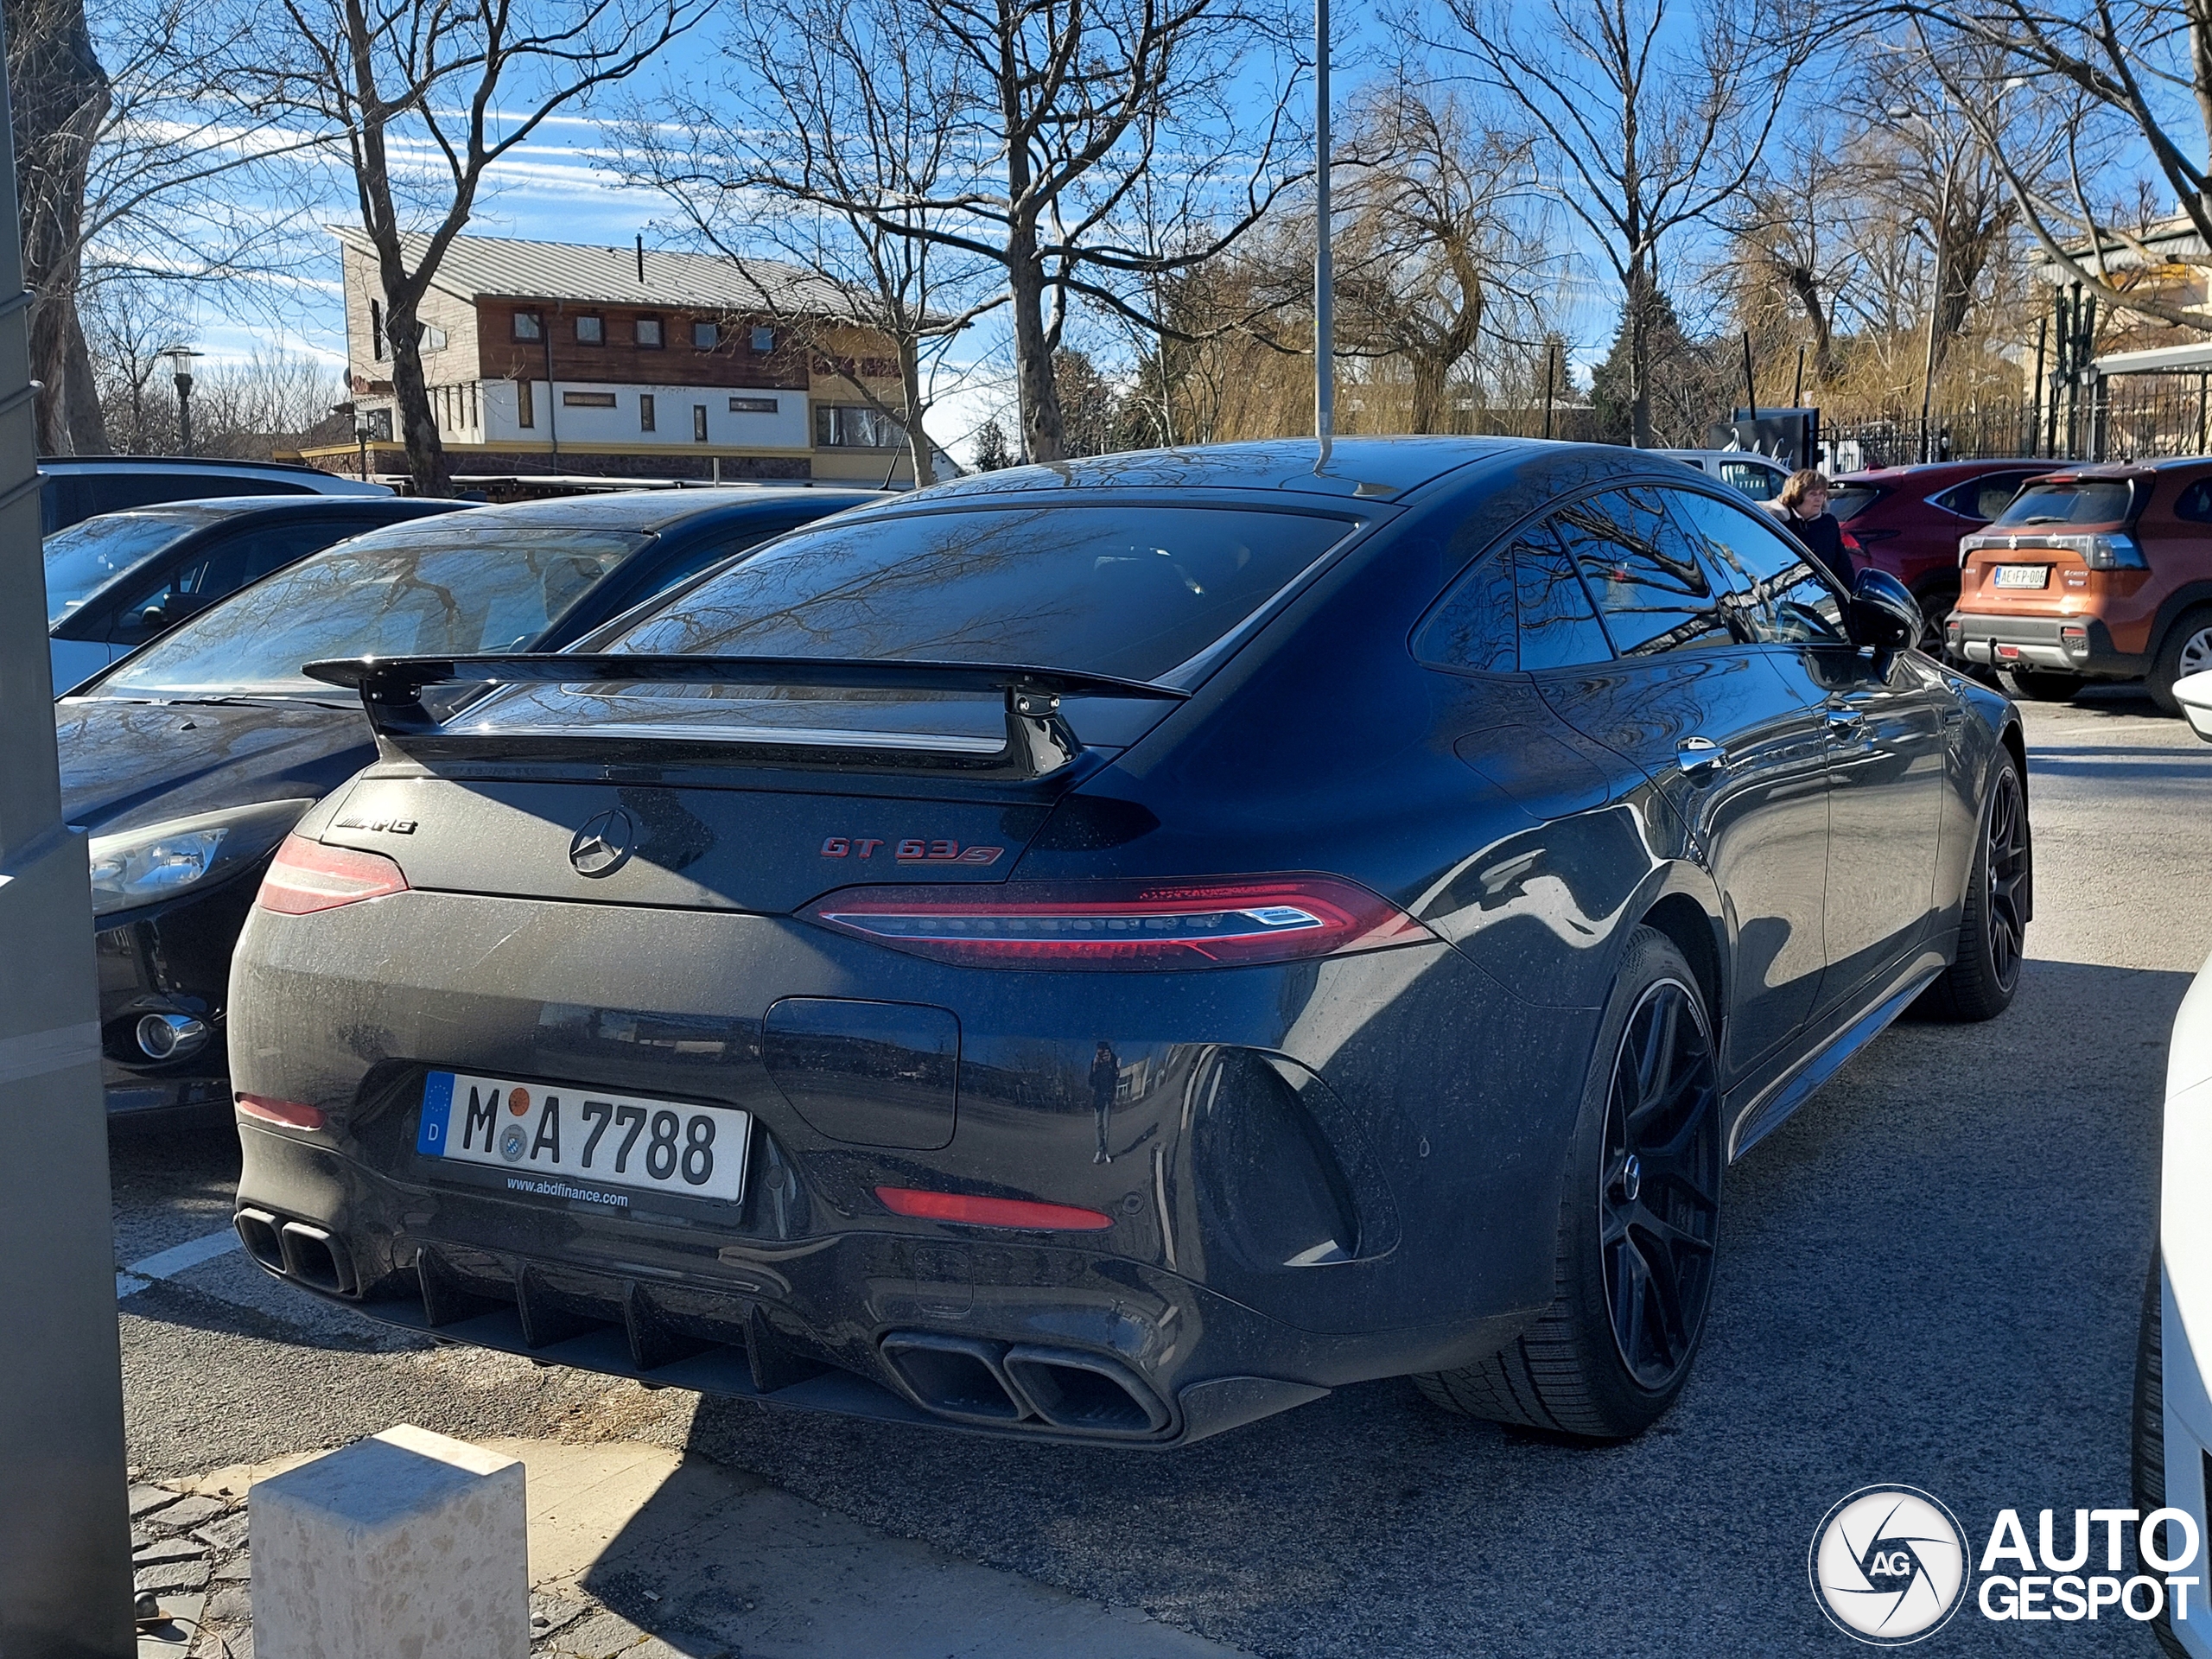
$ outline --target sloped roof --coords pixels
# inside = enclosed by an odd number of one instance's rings
[[[836,318],[854,315],[849,289],[817,273],[787,264],[748,258],[742,266],[728,258],[646,248],[644,257],[645,283],[639,283],[636,249],[465,236],[450,243],[433,285],[467,301],[501,297],[636,306],[678,306],[741,311],[776,310],[789,315]],[[354,226],[329,226],[340,243],[373,260],[375,250],[366,236]],[[403,256],[411,266],[429,244],[426,234],[402,232]]]

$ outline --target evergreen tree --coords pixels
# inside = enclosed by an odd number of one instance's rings
[[[984,472],[1003,469],[1014,464],[1015,459],[1009,448],[1004,430],[995,418],[984,422],[975,435],[972,464],[976,471]]]

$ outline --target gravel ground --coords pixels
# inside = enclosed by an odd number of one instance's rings
[[[1805,1554],[1815,1522],[1847,1491],[1873,1482],[1923,1486],[1958,1513],[1978,1554],[1996,1511],[2127,1505],[2127,1410],[2138,1298],[2153,1234],[2158,1104],[2167,1029],[2190,976],[2212,947],[2212,861],[2205,855],[2212,751],[2129,694],[2101,693],[2070,709],[2028,708],[2038,909],[2023,994],[2005,1017],[1980,1028],[1901,1023],[1729,1175],[1718,1301],[1697,1376],[1674,1414],[1634,1445],[1591,1452],[1440,1415],[1400,1382],[1370,1384],[1173,1455],[1027,1446],[785,1414],[397,1340],[343,1314],[308,1316],[232,1256],[132,1296],[123,1317],[131,1458],[152,1479],[346,1440],[405,1420],[454,1434],[651,1440],[739,1466],[859,1520],[1268,1656],[1855,1652],[1818,1614],[1806,1586]],[[220,1133],[119,1134],[115,1155],[118,1264],[193,1236],[222,1217],[234,1160]],[[2109,1612],[2095,1624],[1990,1625],[1969,1609],[1929,1643],[1928,1652],[2152,1653],[2146,1632]]]

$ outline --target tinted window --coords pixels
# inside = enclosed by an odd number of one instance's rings
[[[1077,669],[1152,680],[1197,656],[1268,601],[1353,528],[1347,521],[1291,513],[1167,507],[1045,506],[943,512],[840,524],[800,533],[721,573],[607,647],[613,651],[1003,662]]]
[[[1510,548],[1484,559],[1454,582],[1414,634],[1414,654],[1424,664],[1454,670],[1494,672],[1514,672],[1517,660],[1514,557]]]
[[[314,520],[262,526],[211,543],[172,566],[161,579],[136,592],[118,607],[111,638],[123,643],[147,637],[234,590],[371,526],[365,523],[319,515]],[[166,613],[150,620],[144,616],[149,607],[160,607]]]
[[[1887,492],[1872,484],[1839,483],[1830,499],[1829,512],[1840,523],[1847,522],[1881,499]]]
[[[1613,653],[1588,594],[1571,563],[1547,525],[1524,537],[1510,550],[1519,622],[1519,659],[1522,669],[1530,671],[1608,661]]]
[[[1996,518],[2006,508],[2023,481],[2032,474],[2012,473],[1990,475],[1963,482],[1934,498],[1935,504],[1957,515],[1986,522]]]
[[[2052,523],[2085,524],[2110,524],[2124,521],[2128,516],[2134,492],[2127,480],[2089,480],[2067,482],[2036,482],[2024,488],[2002,512],[1996,522],[2005,527],[2023,527]]]
[[[1738,628],[1764,643],[1800,643],[1843,639],[1839,597],[1815,569],[1802,546],[1758,514],[1701,494],[1671,493],[1672,504],[1687,531],[1695,537],[1700,556],[1733,591],[1724,600]]]
[[[1717,475],[1725,482],[1753,499],[1766,500],[1778,493],[1784,476],[1771,468],[1749,462],[1725,461],[1716,463]]]
[[[1646,486],[1606,492],[1561,510],[1552,520],[1563,543],[1573,556],[1601,613],[1615,648],[1624,655],[1649,654],[1729,643],[1732,639],[1718,595],[1698,561],[1688,537],[1666,509],[1664,492]]]
[[[407,524],[391,528],[307,559],[244,590],[154,642],[97,690],[102,695],[290,691],[330,696],[332,690],[298,673],[300,664],[321,658],[366,655],[451,654],[518,649],[532,643],[648,539],[634,534],[578,530],[561,531],[428,531]]]
[[[2182,519],[2195,522],[2212,522],[2212,479],[2198,480],[2186,486],[2177,499],[2174,508],[2175,516]]]

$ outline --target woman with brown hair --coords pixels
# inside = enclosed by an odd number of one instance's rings
[[[1791,474],[1768,508],[1803,544],[1846,594],[1850,591],[1854,573],[1853,563],[1840,524],[1827,510],[1834,486],[1828,479],[1817,469],[1803,468]]]

